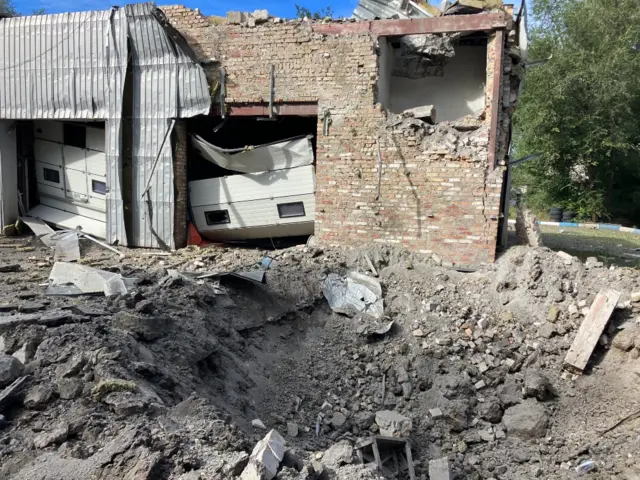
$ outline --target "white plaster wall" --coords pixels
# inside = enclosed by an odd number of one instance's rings
[[[459,46],[455,48],[456,55],[444,66],[444,77],[428,77],[421,79],[410,79],[392,76],[390,88],[390,110],[395,113],[400,113],[407,109],[424,105],[435,105],[437,122],[454,120],[470,114],[476,114],[483,110],[485,101],[486,67],[486,46]]]
[[[17,156],[16,131],[12,126],[16,122],[5,120],[0,120],[0,228],[15,223],[19,215],[18,202]]]
[[[382,108],[390,109],[391,101],[391,83],[394,57],[393,54],[393,48],[387,41],[386,37],[379,37],[379,69],[378,92],[378,102],[384,107]]]

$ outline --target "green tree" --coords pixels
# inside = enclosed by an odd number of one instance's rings
[[[310,19],[314,19],[317,20],[327,18],[327,17],[332,18],[334,14],[333,8],[330,6],[326,7],[314,12],[305,7],[295,4],[297,18],[302,18],[306,17]]]
[[[14,16],[18,14],[14,6],[10,0],[0,0],[0,15],[5,15]]]
[[[530,68],[527,72],[523,91],[515,117],[514,136],[517,157],[540,151],[543,157],[516,168],[515,183],[527,184],[527,201],[535,208],[540,209],[555,205],[576,211],[583,218],[627,219],[632,223],[640,223],[640,52],[634,48],[640,40],[640,11],[637,0],[535,0],[533,4],[534,23],[529,60],[551,59],[544,64]]]

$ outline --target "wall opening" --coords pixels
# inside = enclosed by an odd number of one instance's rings
[[[19,125],[18,158],[22,159],[18,177],[18,186],[24,206],[29,214],[60,227],[73,229],[79,226],[87,233],[102,238],[106,236],[106,196],[107,192],[105,142],[105,122],[79,122],[44,120],[43,121],[23,122]]]
[[[484,110],[485,103],[487,36],[482,31],[467,35],[411,35],[400,37],[385,37],[379,39],[379,66],[378,101],[389,111],[399,114],[407,110],[430,105],[435,108],[435,123],[455,120],[470,115],[477,116]]]
[[[279,238],[281,243],[298,243],[307,239],[314,232],[315,208],[315,165],[317,116],[280,116],[270,120],[264,117],[231,115],[225,119],[217,117],[197,117],[188,121],[189,143],[188,152],[189,214],[201,235],[213,241],[232,242],[259,242],[273,247]]]

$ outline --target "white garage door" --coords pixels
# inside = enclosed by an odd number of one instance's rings
[[[36,172],[40,204],[28,213],[65,228],[75,228],[79,226],[88,233],[104,238],[106,231],[106,203],[105,199],[107,190],[106,179],[105,136],[104,128],[53,121],[43,121],[34,123],[34,151],[36,163]]]

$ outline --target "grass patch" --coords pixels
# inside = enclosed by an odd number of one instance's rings
[[[554,250],[561,250],[585,260],[588,256],[596,257],[608,265],[614,265],[636,267],[640,267],[640,259],[625,254],[640,255],[640,251],[634,251],[640,248],[640,235],[605,229],[567,228],[541,225],[544,245]]]

